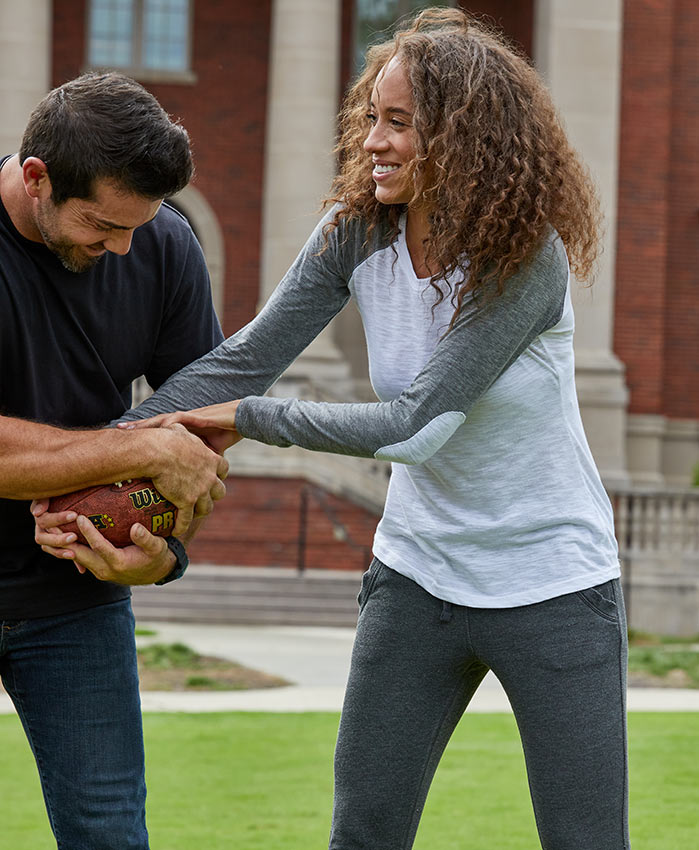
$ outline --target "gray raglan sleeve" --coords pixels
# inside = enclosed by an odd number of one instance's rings
[[[453,329],[441,339],[425,366],[412,383],[393,401],[372,403],[323,403],[289,399],[250,397],[242,399],[237,411],[236,428],[243,436],[278,446],[296,445],[312,450],[369,457],[409,464],[422,463],[438,450],[465,420],[472,406],[501,374],[511,365],[539,334],[555,325],[562,315],[568,278],[567,259],[560,239],[553,233],[533,261],[509,281],[502,296],[467,304]],[[258,349],[261,360],[269,356],[268,347]]]
[[[142,419],[161,413],[188,409],[250,396],[262,395],[344,306],[349,299],[348,278],[351,273],[351,261],[347,267],[346,259],[362,244],[364,236],[359,232],[347,233],[344,224],[332,231],[326,249],[323,226],[334,217],[334,207],[321,220],[301,252],[262,310],[251,322],[206,355],[175,373],[150,397],[137,408],[125,412],[120,421]]]

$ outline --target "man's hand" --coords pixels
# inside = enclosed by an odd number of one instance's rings
[[[223,482],[228,472],[228,462],[209,448],[197,437],[190,433],[180,424],[174,423],[162,429],[143,431],[138,436],[149,434],[158,441],[159,457],[151,474],[154,485],[163,496],[177,506],[178,512],[173,535],[179,537],[185,534],[193,519],[208,515],[213,509],[213,502],[223,498],[226,491]]]
[[[0,497],[14,499],[35,499],[62,494],[95,485],[108,484],[127,479],[148,478],[180,510],[174,532],[181,537],[194,516],[204,516],[212,510],[212,502],[225,496],[224,480],[228,469],[226,461],[180,425],[164,428],[125,431],[112,428],[82,431],[72,431],[0,416]]]
[[[206,446],[202,440],[190,433],[180,423],[167,427],[120,434],[115,431],[95,432],[95,439],[101,439],[101,434],[116,437],[120,444],[126,443],[130,451],[126,452],[121,444],[121,455],[129,455],[119,467],[110,467],[109,478],[106,472],[96,479],[89,479],[88,484],[142,477],[150,478],[160,493],[177,507],[178,511],[173,535],[179,538],[185,536],[194,519],[202,518],[212,511],[214,501],[222,499],[226,492],[223,480],[228,472],[228,464],[226,460]],[[31,504],[37,526],[35,538],[40,545],[58,549],[73,544],[76,539],[74,535],[63,533],[61,525],[72,521],[76,515],[75,511],[47,514],[48,500],[42,499]],[[59,487],[55,492],[67,492]]]
[[[132,545],[122,548],[116,548],[109,543],[86,517],[78,516],[77,524],[90,546],[67,542],[67,538],[75,538],[74,534],[65,535],[55,526],[50,526],[48,530],[42,532],[38,524],[42,517],[45,524],[54,523],[57,517],[66,517],[65,513],[35,516],[37,527],[35,538],[45,552],[63,560],[72,559],[81,573],[90,571],[97,579],[123,585],[148,585],[160,580],[170,573],[175,565],[176,559],[163,538],[152,536],[141,524],[135,524],[131,530]],[[62,548],[65,543],[69,548]]]
[[[43,549],[56,557],[65,557],[60,553],[78,539],[74,532],[65,533],[62,529],[63,525],[73,522],[77,517],[76,511],[67,511],[52,513],[48,513],[49,499],[33,500],[30,509],[35,521],[35,540]],[[80,572],[86,571],[78,566]]]

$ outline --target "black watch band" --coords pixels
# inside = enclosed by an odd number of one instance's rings
[[[180,578],[183,576],[189,564],[189,560],[184,546],[179,539],[173,536],[169,536],[165,538],[168,548],[172,551],[176,558],[175,566],[172,569],[165,577],[155,582],[156,585],[163,585]]]

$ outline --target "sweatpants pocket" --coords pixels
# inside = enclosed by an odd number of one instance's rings
[[[379,574],[385,565],[374,557],[369,567],[362,576],[361,586],[357,597],[360,613],[369,598],[373,589]]]
[[[618,622],[618,607],[616,599],[615,586],[615,579],[608,582],[576,592],[576,596],[580,599],[591,609],[597,614],[608,621]]]

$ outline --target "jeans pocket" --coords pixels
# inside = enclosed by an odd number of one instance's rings
[[[608,582],[576,592],[576,596],[598,615],[607,620],[613,622],[618,622],[618,606],[616,597],[615,584],[616,583],[613,579]]]
[[[357,597],[360,613],[367,601],[375,585],[378,576],[384,565],[376,558],[373,559],[369,567],[364,573],[362,577],[361,586]]]

